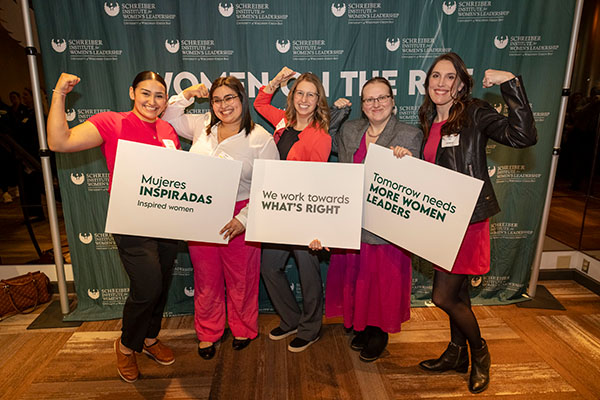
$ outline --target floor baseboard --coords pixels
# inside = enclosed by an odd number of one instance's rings
[[[596,280],[588,275],[576,269],[559,269],[545,270],[541,269],[539,273],[539,280],[572,280],[580,284],[595,293],[600,295],[600,283]]]

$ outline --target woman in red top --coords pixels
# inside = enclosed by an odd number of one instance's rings
[[[261,274],[272,303],[281,319],[280,325],[272,330],[268,336],[273,340],[281,340],[292,334],[297,334],[287,347],[290,352],[301,352],[319,339],[323,309],[323,294],[319,260],[315,252],[304,247],[298,246],[263,244]],[[288,96],[285,112],[269,104],[276,89],[297,74],[285,66],[268,85],[261,88],[254,104],[256,110],[275,127],[274,139],[279,151],[281,160],[312,161],[327,162],[331,148],[331,138],[328,133],[329,123],[329,109],[324,89],[319,79],[313,73],[304,73],[297,78]],[[294,253],[300,277],[303,301],[303,309],[299,308],[286,276],[284,269],[291,252]]]
[[[484,391],[489,383],[489,372],[491,361],[486,341],[481,338],[479,326],[471,307],[467,275],[482,275],[489,271],[490,253],[489,218],[500,211],[487,170],[486,155],[486,146],[488,138],[510,147],[521,148],[536,144],[537,136],[533,115],[520,77],[516,77],[511,72],[487,69],[483,79],[483,87],[488,88],[498,84],[509,110],[507,118],[500,114],[488,103],[471,97],[473,82],[462,59],[455,53],[446,53],[436,58],[428,72],[425,82],[426,94],[419,115],[424,137],[424,160],[485,181],[451,272],[436,268],[434,274],[432,298],[435,305],[441,308],[450,317],[451,340],[445,352],[438,358],[421,362],[420,367],[428,371],[440,372],[451,370],[466,372],[469,365],[467,342],[471,351],[471,370],[468,389],[475,394]]]
[[[162,76],[150,71],[143,71],[136,76],[128,93],[133,103],[133,109],[128,112],[104,112],[95,115],[79,125],[69,128],[65,112],[65,97],[81,81],[78,76],[62,73],[53,91],[52,101],[47,124],[48,144],[51,150],[59,152],[75,152],[99,146],[106,159],[109,173],[109,192],[111,185],[118,140],[120,139],[162,147],[179,148],[177,133],[168,123],[161,120],[159,116],[167,106],[167,88]],[[135,382],[139,375],[135,352],[143,352],[162,365],[170,365],[175,361],[173,352],[157,338],[160,328],[177,253],[178,241],[166,239],[113,234],[121,260],[130,282],[130,290],[123,310],[122,335],[114,343],[119,375],[127,382]]]

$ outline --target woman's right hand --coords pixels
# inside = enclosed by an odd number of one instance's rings
[[[72,74],[66,73],[62,73],[59,78],[55,86],[54,91],[65,95],[72,91],[75,86],[79,83],[81,79],[77,76]]]
[[[268,86],[272,93],[283,83],[285,83],[292,78],[298,73],[287,67],[283,67],[279,73],[270,81]]]
[[[323,247],[319,239],[314,239],[308,246],[310,250],[315,251],[319,251],[323,249],[327,250],[325,251],[329,251],[331,250],[327,247]]]
[[[389,148],[393,150],[393,153],[396,158],[401,158],[407,155],[409,156],[413,156],[411,151],[403,147],[399,146],[392,146]]]
[[[192,97],[204,98],[208,98],[209,94],[208,90],[204,84],[200,83],[189,87],[187,88],[183,91],[184,97],[188,100]]]
[[[343,98],[339,98],[334,102],[334,106],[339,109],[341,109],[352,106],[352,104],[349,99]]]

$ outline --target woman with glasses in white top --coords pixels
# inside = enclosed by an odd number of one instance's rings
[[[171,123],[180,136],[194,140],[190,152],[243,161],[233,219],[219,231],[230,242],[226,245],[188,241],[190,255],[194,268],[194,279],[195,327],[199,341],[198,352],[203,359],[212,359],[216,352],[215,344],[223,337],[226,318],[233,335],[233,349],[242,351],[258,334],[258,302],[260,259],[260,243],[245,242],[245,229],[254,159],[279,159],[279,154],[272,136],[261,126],[253,122],[250,114],[248,97],[241,82],[233,76],[216,78],[209,92],[203,84],[191,86],[178,95],[171,97],[163,119]],[[184,114],[184,109],[193,103],[195,97],[208,98],[210,105],[210,114]],[[204,173],[218,173],[215,171],[204,171]]]
[[[316,253],[302,246],[263,244],[261,274],[272,303],[281,319],[279,326],[270,331],[269,337],[273,340],[280,340],[296,333],[295,338],[289,343],[288,350],[292,352],[301,352],[319,339],[323,309],[323,294],[319,260]],[[331,148],[331,138],[327,133],[329,126],[329,109],[324,89],[318,77],[311,73],[304,73],[296,79],[287,98],[285,111],[271,105],[272,96],[278,88],[298,74],[285,66],[268,85],[262,87],[254,102],[255,109],[275,127],[274,137],[282,160],[327,162]],[[301,310],[291,289],[285,273],[286,262],[292,252],[297,263],[301,283],[303,306]]]
[[[326,299],[326,317],[343,316],[346,329],[353,327],[356,334],[351,343],[351,348],[360,352],[360,360],[367,362],[376,360],[383,353],[388,341],[388,333],[400,332],[401,324],[410,318],[411,272],[411,256],[407,251],[363,229],[360,250],[339,250],[332,254],[327,278]],[[362,89],[361,101],[363,118],[344,123],[338,132],[339,121],[329,130],[334,138],[334,153],[336,149],[341,163],[363,163],[370,145],[375,144],[393,149],[395,156],[419,156],[423,136],[420,130],[400,122],[393,113],[395,104],[391,86],[385,78],[375,77],[366,82]],[[351,103],[346,99],[338,99],[331,110],[332,120],[341,121],[340,114],[349,115]],[[321,244],[316,240],[310,246],[319,250]]]

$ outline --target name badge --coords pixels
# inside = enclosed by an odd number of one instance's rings
[[[215,156],[222,159],[230,160],[234,160],[235,159],[228,154],[223,151],[221,151]]]
[[[171,149],[176,149],[176,147],[173,141],[174,140],[168,139],[164,139],[162,140],[165,147]]]
[[[458,134],[453,134],[451,135],[446,135],[442,136],[441,141],[442,141],[441,146],[443,148],[450,147],[454,147],[459,145],[459,139],[460,135]]]

